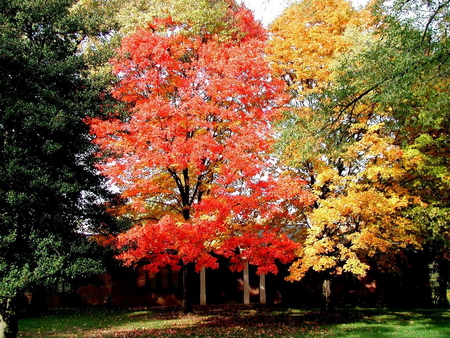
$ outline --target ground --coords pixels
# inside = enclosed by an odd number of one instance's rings
[[[45,316],[21,319],[19,337],[38,338],[110,338],[114,337],[135,338],[166,337],[170,338],[185,337],[300,337],[304,338],[323,337],[355,338],[359,337],[370,338],[398,337],[403,338],[441,338],[450,337],[450,310],[419,310],[355,309],[345,309],[327,313],[317,310],[279,309],[231,307],[208,307],[197,308],[194,314],[185,315],[174,309],[63,309],[49,311]]]

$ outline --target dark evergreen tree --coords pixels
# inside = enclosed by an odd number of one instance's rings
[[[25,288],[54,285],[58,280],[72,280],[77,277],[90,275],[103,269],[97,255],[93,255],[96,245],[87,239],[86,233],[98,224],[101,213],[100,201],[106,197],[101,178],[94,169],[92,157],[93,150],[88,135],[88,128],[83,120],[87,116],[97,115],[99,91],[90,85],[79,47],[83,37],[78,22],[70,14],[71,0],[0,0],[0,258],[0,337],[15,337],[17,333],[17,322],[13,308],[14,300]]]

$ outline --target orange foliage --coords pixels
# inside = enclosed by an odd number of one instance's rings
[[[368,10],[355,10],[347,0],[334,0],[330,1],[314,0],[304,0],[295,3],[286,9],[274,22],[270,28],[271,34],[267,50],[272,70],[277,77],[281,78],[287,83],[289,90],[292,94],[290,112],[296,125],[290,126],[295,132],[283,133],[283,158],[288,165],[297,165],[306,159],[312,163],[316,169],[320,169],[323,165],[322,161],[312,158],[317,154],[330,150],[328,146],[330,142],[326,134],[331,135],[335,129],[339,129],[340,120],[345,120],[346,116],[335,116],[318,113],[314,109],[320,99],[321,105],[326,105],[329,99],[325,91],[332,88],[336,74],[338,62],[343,56],[352,52],[355,40],[354,36],[373,27],[373,21]]]
[[[346,29],[359,23],[356,14],[348,0],[333,0],[329,1],[317,0],[303,0],[287,8],[281,16],[276,19],[270,28],[273,35],[269,44],[268,52],[275,74],[287,80],[289,84],[295,88],[301,96],[313,91],[321,90],[331,82],[332,68],[336,56],[347,51],[350,46],[344,35]]]

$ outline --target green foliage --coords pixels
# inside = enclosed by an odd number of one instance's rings
[[[96,248],[92,243],[87,243],[81,233],[82,229],[95,224],[100,211],[98,199],[104,192],[101,178],[94,172],[90,155],[92,148],[83,119],[87,115],[97,115],[98,93],[90,84],[85,75],[85,66],[80,56],[76,54],[80,36],[80,27],[67,10],[73,1],[14,1],[1,1],[0,6],[0,157],[0,229],[0,297],[11,297],[26,286],[50,285],[60,278],[72,278],[80,273],[85,275],[99,270],[99,265],[90,253]]]
[[[341,113],[349,113],[355,106],[368,102],[378,105],[376,117],[388,110],[390,127],[399,133],[399,141],[411,143],[411,136],[416,137],[420,130],[427,131],[431,128],[437,130],[448,127],[449,85],[447,80],[450,68],[448,56],[450,46],[448,37],[447,18],[439,16],[441,12],[448,12],[448,1],[430,1],[426,5],[419,1],[407,1],[407,5],[398,0],[392,8],[383,9],[385,15],[379,29],[376,33],[377,39],[373,41],[372,46],[348,59],[341,66],[340,72],[344,75],[338,79],[339,86],[332,91]],[[441,27],[436,30],[431,27]]]
[[[164,19],[171,16],[175,21],[188,24],[185,28],[189,34],[196,35],[203,34],[228,36],[235,31],[236,21],[232,14],[240,8],[239,2],[232,0],[135,0],[128,1],[121,0],[77,0],[71,9],[72,13],[83,20],[86,34],[91,37],[101,34],[112,36],[117,34],[122,36],[129,35],[135,32],[137,28],[144,28],[156,18]]]
[[[336,74],[334,86],[319,99],[321,116],[328,115],[333,123],[324,132],[334,131],[331,140],[337,140],[336,146],[339,150],[346,142],[359,143],[372,125],[382,124],[379,134],[393,138],[392,147],[399,147],[402,153],[402,168],[408,172],[402,179],[401,186],[417,199],[402,215],[415,222],[414,232],[429,255],[430,259],[448,257],[449,249],[449,171],[450,164],[448,155],[449,145],[450,73],[448,17],[450,2],[437,0],[425,3],[420,1],[397,1],[392,4],[387,2],[374,9],[380,21],[373,33],[372,45],[362,49],[358,46],[352,49],[348,55],[342,56]],[[365,163],[359,162],[360,167]]]

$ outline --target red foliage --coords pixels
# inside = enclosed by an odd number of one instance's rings
[[[280,175],[269,154],[273,143],[273,124],[280,116],[280,110],[286,100],[283,83],[271,77],[269,67],[263,56],[265,41],[259,37],[235,41],[221,42],[212,37],[208,40],[176,33],[176,24],[168,20],[162,24],[171,29],[163,31],[152,26],[123,39],[118,58],[113,61],[114,71],[120,80],[113,90],[114,97],[129,104],[128,114],[125,118],[93,119],[89,122],[104,161],[98,168],[122,191],[122,196],[129,201],[128,205],[115,213],[135,219],[135,227],[118,236],[116,245],[124,251],[119,257],[129,265],[141,259],[149,259],[149,269],[155,270],[166,265],[176,267],[181,263],[195,262],[198,270],[203,266],[215,268],[217,264],[211,253],[216,252],[232,258],[236,268],[241,269],[239,248],[245,248],[249,262],[260,266],[260,272],[276,272],[274,260],[288,261],[293,258],[295,244],[280,230],[294,213],[310,202],[310,197],[302,189],[302,182]]]
[[[229,10],[229,14],[234,22],[236,27],[234,38],[236,41],[242,39],[246,40],[253,39],[260,39],[265,40],[267,37],[267,33],[260,21],[256,21],[252,12],[252,11],[247,8],[243,5],[237,5],[234,0],[230,0]]]

